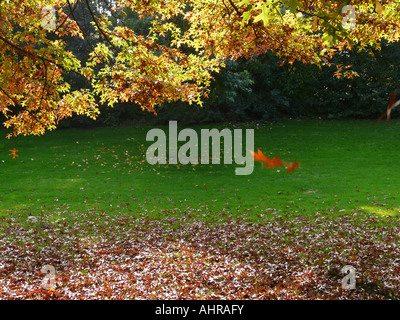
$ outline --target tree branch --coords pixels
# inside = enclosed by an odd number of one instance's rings
[[[0,86],[0,91],[1,91],[11,100],[12,100],[15,105],[17,105],[20,103],[17,101],[11,96]]]
[[[92,18],[95,23],[97,28],[103,36],[105,39],[117,53],[121,52],[113,45],[109,39],[109,38],[104,31],[100,26],[92,10],[88,1],[89,0],[86,0],[86,3],[90,14]]]
[[[68,5],[70,10],[70,13],[76,23],[81,31],[83,36],[87,42],[89,46],[92,50],[94,52],[95,52],[93,47],[89,39],[86,35],[85,32],[81,26],[77,18],[75,17],[74,12],[75,9],[71,6],[70,0],[67,0]]]

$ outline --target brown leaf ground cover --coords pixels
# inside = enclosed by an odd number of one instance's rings
[[[400,297],[400,248],[399,243],[400,221],[394,217],[378,217],[358,212],[341,216],[329,216],[317,213],[311,217],[292,217],[270,214],[264,215],[264,220],[256,223],[238,219],[208,222],[197,220],[189,210],[180,216],[161,219],[149,219],[142,215],[108,215],[94,211],[83,213],[56,214],[37,217],[21,216],[2,216],[0,222],[0,299],[253,299],[395,299]],[[356,271],[356,290],[342,289],[342,268],[346,265],[352,265]],[[42,289],[42,281],[45,275],[41,271],[42,265],[53,265],[56,271],[55,288]]]

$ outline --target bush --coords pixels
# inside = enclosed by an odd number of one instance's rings
[[[373,52],[358,52],[356,47],[350,52],[344,52],[334,58],[334,64],[352,65],[352,70],[356,71],[359,76],[352,79],[343,78],[337,79],[335,75],[336,67],[325,67],[319,70],[314,66],[303,65],[299,66],[292,76],[300,80],[293,95],[298,99],[292,99],[295,106],[301,109],[304,116],[315,115],[331,119],[346,118],[360,118],[369,119],[378,117],[387,106],[390,93],[399,86],[400,66],[397,61],[400,51],[400,44],[382,44],[382,50]]]

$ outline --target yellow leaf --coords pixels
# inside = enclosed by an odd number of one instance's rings
[[[312,29],[313,31],[317,31],[318,27],[319,19],[316,15],[315,17],[314,15],[312,25]]]
[[[379,0],[376,0],[376,4],[375,2],[376,8],[376,12],[379,14],[381,14],[383,9],[381,4],[380,4]]]

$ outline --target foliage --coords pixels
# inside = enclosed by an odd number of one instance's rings
[[[231,63],[216,77],[214,82],[211,87],[210,99],[206,100],[205,104],[208,109],[220,110],[227,120],[232,121],[240,121],[259,120],[263,121],[275,119],[283,114],[282,110],[289,109],[289,102],[285,94],[286,90],[286,84],[282,81],[285,70],[287,70],[287,66],[279,67],[279,59],[274,53],[268,53],[248,61],[240,60]]]
[[[379,47],[382,39],[392,42],[399,39],[399,20],[398,0],[391,0],[375,11],[376,1],[357,1],[351,2],[357,13],[357,27],[350,32],[342,26],[343,15],[341,10],[347,1],[331,3],[320,1],[269,1],[255,0],[233,1],[194,0],[161,2],[143,0],[135,1],[121,0],[111,3],[115,6],[104,11],[110,13],[100,15],[89,0],[33,0],[28,2],[17,0],[0,2],[0,17],[2,21],[0,29],[0,111],[6,116],[5,126],[13,129],[13,134],[41,134],[56,127],[60,119],[67,118],[75,114],[84,114],[95,119],[99,112],[99,104],[114,105],[118,103],[131,102],[145,110],[156,112],[155,108],[161,104],[179,101],[202,104],[202,98],[207,97],[213,74],[220,70],[228,59],[249,58],[272,51],[291,65],[297,61],[318,65],[329,64],[333,55],[356,45],[363,50]],[[44,29],[42,8],[46,5],[56,6],[58,20],[54,30]],[[71,50],[66,38],[81,38],[89,44],[88,60]],[[146,20],[137,31],[117,15],[128,9]],[[87,30],[73,14],[79,5],[84,6],[93,26]],[[79,75],[86,86],[74,89],[66,78],[68,73]],[[274,100],[278,100],[282,92],[272,91]],[[239,77],[248,77],[245,73]]]
[[[281,60],[272,52],[247,60],[228,61],[225,68],[216,76],[210,87],[210,97],[204,101],[204,108],[194,108],[186,104],[170,106],[160,110],[158,117],[158,123],[167,123],[168,119],[177,118],[184,124],[201,123],[206,119],[210,122],[233,121],[239,122],[248,121],[274,121],[286,118],[306,118],[304,117],[335,119],[351,118],[376,119],[388,105],[389,95],[395,88],[399,87],[400,67],[397,60],[400,53],[400,43],[381,43],[381,50],[372,50],[371,52],[359,51],[356,46],[351,50],[345,50],[332,59],[333,65],[324,65],[320,68],[312,64],[306,65],[296,61],[293,65],[286,65],[279,66]],[[349,77],[340,76],[337,68],[349,73]],[[393,112],[394,117],[399,113],[396,108]]]
[[[351,67],[354,76],[351,78],[341,77],[333,67],[325,66],[320,70],[312,66],[296,65],[296,69],[292,74],[292,83],[295,83],[292,102],[294,109],[302,110],[303,115],[311,115],[329,118],[359,118],[376,119],[387,106],[390,93],[399,86],[400,67],[397,61],[400,53],[400,43],[390,44],[383,43],[380,50],[374,50],[370,53],[359,52],[356,46],[352,51],[345,51],[333,59],[334,63],[345,71],[347,66]]]
[[[290,117],[296,118],[313,117],[320,117],[330,119],[357,118],[370,119],[376,119],[387,106],[390,93],[399,86],[400,66],[397,59],[400,54],[400,43],[381,43],[381,50],[374,50],[370,52],[360,51],[356,46],[351,50],[346,50],[332,58],[333,65],[324,65],[319,68],[313,64],[306,65],[296,61],[293,65],[285,65],[279,66],[280,59],[273,53],[269,52],[252,60],[235,62],[234,68],[229,65],[216,76],[211,88],[210,99],[205,101],[205,108],[223,114],[226,121],[260,121],[277,120]],[[225,73],[241,74],[246,71],[246,83],[240,88],[231,85],[229,79],[234,77],[226,77]],[[217,89],[226,86],[235,88],[234,93]],[[338,72],[337,68],[349,73],[349,77],[341,76]],[[234,98],[227,100],[224,95]],[[395,108],[394,115],[399,114]]]

